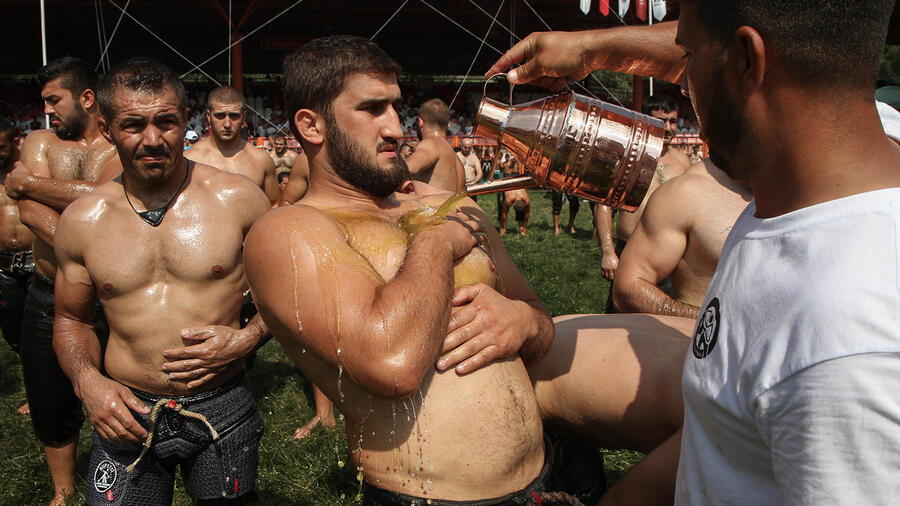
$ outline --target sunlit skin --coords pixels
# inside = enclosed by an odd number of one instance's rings
[[[622,255],[614,288],[614,300],[618,311],[662,314],[696,318],[718,263],[724,243],[734,223],[751,198],[750,188],[745,184],[733,180],[706,160],[691,167],[682,175],[663,184],[647,202],[644,214]],[[656,286],[665,277],[670,277],[675,297],[670,297]]]
[[[125,386],[160,395],[192,394],[221,384],[243,370],[242,356],[258,343],[257,326],[237,331],[240,306],[247,286],[241,262],[242,239],[254,220],[270,207],[261,191],[246,178],[185,160],[181,146],[187,113],[172,89],[166,88],[159,92],[148,93],[119,90],[115,96],[115,116],[100,122],[102,133],[116,145],[125,169],[123,180],[110,181],[71,205],[62,215],[57,232],[56,249],[61,268],[56,278],[56,318],[54,326],[54,347],[66,351],[60,359],[100,436],[117,443],[141,441],[148,433],[136,423],[129,409],[149,414],[149,409]],[[102,303],[110,329],[109,341],[103,358],[93,328],[81,322],[91,321],[94,293]],[[155,227],[142,220],[136,213],[165,206],[175,196],[160,225]],[[208,347],[217,350],[224,363],[206,364],[189,350]]]
[[[451,368],[465,359],[456,356],[457,347],[471,338],[484,338],[484,323],[473,306],[500,304],[527,325],[515,331],[521,339],[550,323],[524,279],[513,266],[488,220],[472,201],[466,198],[458,205],[473,217],[451,211],[451,220],[418,233],[413,240],[396,223],[404,213],[426,204],[437,207],[451,195],[421,184],[413,195],[393,194],[380,199],[353,187],[336,175],[325,139],[326,121],[316,112],[302,109],[293,116],[311,163],[308,194],[296,205],[268,213],[254,227],[246,242],[245,261],[254,296],[262,315],[290,356],[343,412],[354,465],[361,467],[363,478],[372,485],[421,497],[466,500],[494,497],[518,490],[535,478],[543,463],[541,432],[532,390],[521,359],[514,355],[464,375]],[[391,143],[403,134],[393,105],[401,96],[394,76],[351,75],[333,104],[334,122],[363,148],[372,170],[389,170],[397,154]],[[509,300],[487,285],[468,285],[453,294],[454,260],[468,256],[476,242],[466,226],[485,229],[487,247],[494,259],[475,268],[476,278],[490,282],[494,271]],[[468,331],[447,336],[448,324],[457,318]],[[492,427],[484,431],[469,431],[472,426]],[[451,319],[451,304],[460,306]]]
[[[690,160],[685,154],[676,149],[670,149],[671,142],[677,132],[677,121],[678,115],[677,111],[665,112],[661,110],[653,110],[650,115],[661,120],[665,123],[665,138],[663,152],[659,160],[657,170],[653,177],[643,200],[637,210],[632,213],[624,212],[619,213],[616,228],[616,238],[621,241],[629,241],[640,220],[647,203],[650,197],[662,183],[684,173],[691,165]]]
[[[278,173],[291,170],[299,155],[295,152],[287,149],[287,142],[285,138],[280,137],[276,137],[272,142],[273,149],[270,154],[275,165],[275,171]]]
[[[241,138],[240,132],[245,116],[243,103],[225,103],[213,100],[205,114],[210,125],[211,135],[198,141],[186,154],[188,159],[213,166],[219,169],[248,177],[265,192],[272,205],[277,205],[280,195],[275,174],[275,164],[268,153],[252,145]]]
[[[452,193],[463,187],[465,183],[464,170],[455,153],[446,139],[446,131],[447,125],[433,125],[424,122],[422,118],[417,118],[417,127],[420,139],[415,149],[406,159],[407,164],[413,179],[424,182],[441,189]]]
[[[30,249],[34,236],[28,228],[21,222],[17,202],[6,195],[5,188],[0,187],[0,250],[8,252],[24,251]],[[19,158],[19,151],[15,145],[15,140],[5,133],[0,133],[0,160],[5,161],[0,168],[0,177],[5,178]]]
[[[481,160],[474,152],[473,148],[474,142],[471,138],[465,138],[460,141],[461,148],[458,156],[464,169],[465,177],[465,182],[467,185],[476,183],[481,179],[482,175]]]

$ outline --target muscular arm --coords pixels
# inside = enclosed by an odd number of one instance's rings
[[[678,22],[672,21],[646,26],[620,27],[579,32],[545,32],[533,33],[511,48],[487,71],[486,76],[508,71],[513,65],[524,62],[522,66],[510,71],[510,82],[517,84],[531,82],[558,90],[568,81],[580,81],[596,69],[659,78],[672,83],[679,83],[684,69],[683,52],[674,43]]]
[[[74,217],[63,215],[57,235],[55,251],[58,262],[55,290],[54,347],[60,366],[72,382],[75,393],[82,399],[93,425],[104,439],[119,443],[129,442],[137,443],[148,434],[138,423],[127,408],[149,414],[149,409],[126,387],[104,376],[100,371],[102,360],[100,343],[93,329],[95,288],[81,256],[81,242],[85,236]]]
[[[674,300],[656,286],[658,282],[671,274],[679,264],[687,248],[690,217],[683,204],[689,195],[690,181],[681,176],[661,185],[651,196],[639,223],[621,256],[613,293],[615,307],[621,312],[633,312],[648,313],[696,318],[700,308]]]
[[[619,259],[615,251],[615,247],[612,235],[612,209],[604,205],[598,204],[595,208],[595,225],[597,232],[602,255],[601,264],[601,273],[603,277],[611,281],[614,281],[619,264]]]
[[[40,202],[61,212],[73,201],[91,192],[99,185],[115,177],[122,170],[117,156],[114,156],[104,164],[99,180],[95,183],[78,180],[62,180],[52,178],[47,161],[47,150],[51,148],[45,134],[36,137],[28,136],[23,147],[21,161],[31,174],[20,171],[15,171],[7,178],[6,185],[8,193],[14,198],[27,198]]]
[[[18,201],[18,207],[21,221],[31,230],[33,234],[46,243],[51,246],[54,244],[54,236],[59,217],[59,213],[54,209],[46,205],[36,201],[28,199],[23,199]]]
[[[247,276],[262,317],[282,343],[307,348],[334,367],[341,366],[356,384],[381,397],[405,398],[417,390],[426,372],[433,366],[446,332],[453,284],[452,262],[468,252],[477,242],[467,228],[452,220],[418,234],[411,242],[401,269],[391,281],[384,283],[368,262],[348,244],[344,228],[324,213],[306,206],[294,206],[268,213],[255,224],[246,241],[244,258]]]
[[[275,165],[271,158],[263,152],[261,158],[264,169],[264,180],[263,189],[270,203],[271,207],[276,207],[280,204],[281,198],[281,193],[278,184],[275,172]]]
[[[287,185],[281,196],[280,206],[288,206],[293,204],[302,198],[305,194],[308,188],[309,168],[306,156],[298,154],[291,168],[290,177]]]

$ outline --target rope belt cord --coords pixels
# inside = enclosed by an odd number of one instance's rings
[[[532,498],[535,505],[542,506],[543,501],[547,501],[566,504],[573,506],[584,506],[580,500],[564,492],[532,492]]]
[[[162,398],[154,406],[151,412],[151,424],[148,436],[144,443],[140,454],[136,460],[126,468],[126,472],[132,472],[151,446],[160,410],[165,407],[187,417],[196,419],[203,422],[207,426],[212,436],[214,442],[219,438],[219,434],[212,426],[204,415],[184,409],[183,404],[179,403],[172,399],[168,399]]]

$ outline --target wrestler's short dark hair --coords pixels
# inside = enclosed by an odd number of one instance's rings
[[[299,109],[309,109],[327,116],[331,115],[333,101],[342,92],[349,77],[354,74],[399,75],[402,69],[399,64],[374,43],[362,37],[346,35],[333,35],[313,40],[285,58],[283,66],[283,94],[285,102],[285,110],[291,130],[297,138],[301,138],[292,120]]]
[[[447,104],[439,98],[433,98],[421,104],[418,114],[425,124],[439,127],[446,129],[450,121],[450,110]]]
[[[205,107],[205,110],[211,110],[211,104],[213,101],[224,104],[235,104],[240,103],[243,109],[245,103],[243,95],[235,88],[230,86],[219,86],[211,91],[208,95]]]
[[[68,90],[72,94],[73,98],[77,98],[84,90],[89,89],[95,90],[97,83],[97,75],[87,62],[81,59],[69,56],[66,56],[49,62],[38,71],[37,76],[39,84],[42,88],[49,82],[55,79],[59,78],[61,87]]]
[[[112,120],[115,114],[114,105],[115,92],[123,88],[127,90],[143,93],[159,93],[170,87],[175,92],[180,111],[186,111],[187,103],[185,88],[180,78],[168,66],[143,56],[126,60],[112,67],[101,80],[97,88],[97,99],[102,116],[108,121]]]
[[[513,203],[513,208],[514,206],[515,210],[520,212],[525,210],[528,204],[523,200],[517,200]]]
[[[286,137],[280,132],[275,132],[271,134],[270,133],[269,138],[270,142],[273,142],[278,139],[285,140],[286,142]]]
[[[661,111],[664,113],[678,112],[678,108],[677,103],[673,97],[663,94],[655,94],[648,97],[642,104],[642,112],[648,115],[655,111]]]
[[[819,87],[873,86],[878,72],[891,15],[896,0],[868,0],[864,1],[824,0],[813,2],[806,0],[683,0],[683,4],[694,4],[702,22],[716,43],[724,47],[732,41],[736,30],[744,25],[754,27],[765,40],[773,45],[797,82]]]
[[[0,117],[0,134],[5,134],[7,139],[8,140],[12,140],[18,137],[18,128],[14,124],[4,117]]]
[[[289,177],[290,174],[289,171],[283,171],[278,173],[277,173],[276,177],[279,184],[283,182],[284,179]]]

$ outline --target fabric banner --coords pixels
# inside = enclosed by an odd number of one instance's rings
[[[652,5],[653,17],[658,21],[662,21],[665,17],[667,13],[666,0],[652,0]]]
[[[619,17],[623,19],[626,15],[629,9],[630,5],[630,0],[619,0],[619,5],[618,9]]]
[[[647,21],[647,0],[635,0],[635,13],[638,18],[643,21]]]
[[[599,0],[599,9],[600,13],[604,16],[608,15],[610,11],[609,0]]]

